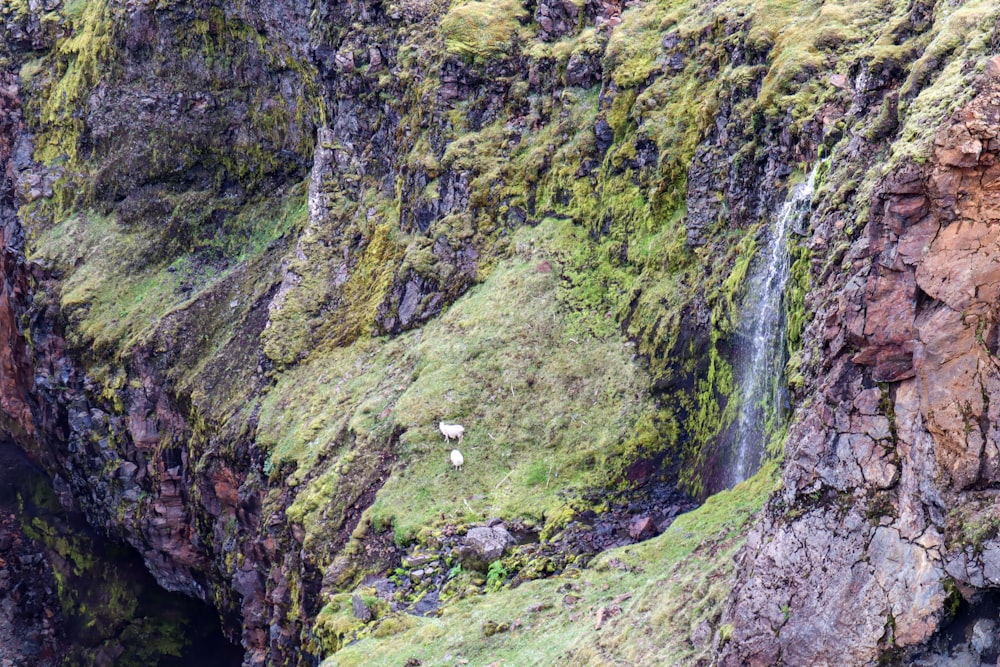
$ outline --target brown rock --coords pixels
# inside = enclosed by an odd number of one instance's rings
[[[938,221],[932,218],[907,228],[899,240],[897,247],[898,257],[907,265],[914,266],[921,260],[925,252],[929,250],[930,246],[940,227]]]
[[[958,311],[983,312],[991,307],[1000,296],[1000,265],[995,258],[1000,246],[1000,226],[978,222],[967,222],[948,226],[941,230],[931,245],[916,272],[917,283],[923,291]]]
[[[988,78],[996,80],[996,79],[1000,79],[1000,55],[995,55],[987,60],[985,66],[984,73]]]
[[[629,534],[632,539],[639,540],[647,539],[655,535],[656,529],[654,521],[649,516],[644,516],[632,520],[628,530]]]
[[[595,622],[595,629],[599,630],[612,618],[621,614],[621,609],[618,605],[612,604],[607,606],[603,606],[598,609]]]
[[[939,163],[943,165],[957,167],[973,167],[977,165],[983,148],[982,142],[971,134],[965,125],[956,123],[941,130],[935,138],[935,155]]]
[[[849,78],[844,74],[832,74],[829,78],[830,84],[836,88],[843,90],[850,90]]]
[[[731,602],[720,622],[734,627],[731,639],[720,646],[718,664],[728,666],[787,664],[875,664],[888,650],[922,645],[936,634],[946,613],[943,579],[949,575],[965,597],[1000,583],[1000,540],[989,538],[972,548],[963,530],[997,514],[995,486],[1000,479],[1000,326],[1000,170],[995,139],[1000,119],[1000,55],[987,64],[987,87],[936,133],[933,163],[902,168],[876,191],[866,235],[851,246],[842,264],[853,269],[843,276],[834,272],[812,297],[819,307],[805,347],[826,345],[813,402],[795,416],[787,439],[784,488],[764,513],[737,559],[739,570]],[[887,388],[872,387],[872,382],[887,381]],[[892,412],[882,402],[892,399]]]
[[[888,221],[894,232],[898,234],[906,227],[918,220],[929,212],[929,200],[923,195],[910,195],[908,196],[895,196],[891,198],[887,207]]]

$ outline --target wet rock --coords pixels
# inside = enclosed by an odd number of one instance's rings
[[[917,652],[941,634],[947,595],[942,581],[949,575],[966,597],[975,597],[975,589],[995,586],[1000,574],[1000,550],[990,534],[972,546],[967,542],[985,514],[995,512],[995,496],[984,491],[1000,480],[996,400],[1000,397],[1000,374],[991,360],[997,345],[998,274],[995,263],[997,203],[991,171],[998,157],[992,143],[1000,113],[1000,87],[988,81],[972,102],[949,118],[935,134],[933,159],[926,165],[908,165],[877,186],[868,227],[847,253],[844,273],[829,276],[816,301],[824,304],[809,335],[833,342],[815,376],[817,402],[797,415],[789,434],[784,490],[764,517],[739,556],[741,573],[723,622],[733,623],[734,635],[721,649],[720,664],[871,664],[888,650]],[[994,628],[983,622],[950,655],[972,652],[995,661]],[[892,647],[884,646],[886,620],[893,622]],[[901,664],[942,664],[932,656]]]

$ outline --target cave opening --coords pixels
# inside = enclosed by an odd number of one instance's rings
[[[965,598],[958,595],[958,591],[953,591],[952,597],[957,603],[952,617],[927,643],[903,656],[895,664],[911,667],[935,667],[942,665],[996,665],[1000,656],[1000,590],[981,590]]]
[[[9,582],[0,586],[0,603],[0,636],[25,637],[24,642],[6,641],[4,657],[16,664],[33,664],[38,666],[108,664],[124,667],[239,667],[243,661],[243,649],[227,639],[217,611],[205,602],[160,588],[138,553],[128,545],[99,534],[88,525],[81,514],[63,508],[46,473],[13,444],[0,441],[0,580]]]

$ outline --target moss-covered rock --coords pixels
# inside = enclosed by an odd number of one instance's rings
[[[332,652],[361,630],[343,609],[322,606],[373,573],[394,568],[397,550],[450,521],[527,517],[549,538],[592,502],[578,493],[585,488],[622,488],[636,462],[662,460],[662,473],[697,495],[712,492],[719,447],[739,410],[733,348],[760,235],[792,183],[824,156],[816,205],[829,229],[822,247],[796,239],[786,303],[788,376],[796,401],[809,395],[823,361],[804,347],[814,284],[837,271],[867,218],[873,189],[887,171],[930,155],[932,130],[963,99],[994,38],[989,2],[928,6],[858,0],[819,7],[803,0],[704,3],[666,0],[625,7],[621,3],[430,1],[327,3],[74,2],[4,4],[0,66],[20,76],[14,94],[26,121],[2,125],[18,148],[0,152],[15,182],[0,195],[20,207],[4,243],[29,259],[34,294],[15,288],[21,340],[35,367],[19,388],[38,438],[11,432],[68,479],[92,521],[130,539],[163,583],[213,602],[242,634],[249,663],[307,664],[315,647]],[[438,621],[394,621],[383,632],[428,643],[445,633]],[[464,423],[464,469],[452,470],[439,421]],[[483,621],[512,626],[487,638],[497,646],[521,636],[506,612],[470,624],[481,641]],[[777,458],[786,431],[777,419],[769,435]],[[698,596],[657,597],[658,609]],[[706,588],[716,605],[721,578]],[[29,266],[15,263],[26,286]]]

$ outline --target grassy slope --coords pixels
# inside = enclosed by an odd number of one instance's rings
[[[711,649],[711,633],[697,646],[690,637],[702,621],[716,622],[729,592],[734,557],[754,516],[775,486],[777,467],[772,463],[749,481],[709,499],[701,508],[682,516],[661,536],[637,545],[604,553],[576,578],[565,577],[529,582],[513,590],[465,599],[447,608],[439,618],[408,620],[397,635],[391,622],[382,621],[387,627],[329,657],[322,666],[403,665],[409,658],[418,658],[425,667],[453,664],[539,666],[563,664],[586,665],[694,665],[706,659]],[[599,608],[616,604],[623,610],[600,629],[595,628]],[[484,631],[490,623],[511,625],[510,631],[487,635]],[[570,606],[563,601],[568,593],[581,599]]]
[[[268,451],[272,485],[301,488],[287,515],[306,528],[306,548],[321,566],[332,561],[331,540],[361,490],[348,483],[386,465],[391,473],[358,531],[393,526],[400,542],[416,538],[435,521],[518,515],[559,524],[563,488],[615,480],[623,464],[640,452],[676,447],[682,430],[696,451],[724,426],[722,399],[731,392],[731,372],[713,346],[730,334],[755,227],[734,230],[720,217],[713,245],[693,252],[684,245],[686,166],[724,97],[739,99],[732,116],[751,127],[753,118],[797,135],[822,106],[847,96],[827,82],[830,74],[848,72],[859,62],[897,61],[912,72],[902,90],[914,93],[902,116],[901,138],[885,162],[924,155],[928,132],[969,90],[961,64],[984,53],[991,2],[938,3],[933,28],[911,39],[895,31],[907,13],[909,2],[857,0],[836,5],[794,0],[705,3],[670,0],[630,8],[607,44],[602,67],[618,88],[608,108],[598,109],[597,90],[566,89],[553,101],[512,86],[512,106],[476,132],[466,126],[464,102],[452,114],[448,148],[431,156],[428,141],[416,141],[409,161],[469,172],[480,218],[437,221],[430,234],[475,234],[484,254],[479,284],[436,321],[389,341],[362,336],[346,347],[280,340],[305,359],[277,373],[275,386],[261,401],[259,441]],[[538,582],[492,596],[459,602],[444,615],[381,643],[370,638],[336,656],[335,664],[369,652],[394,665],[413,653],[435,661],[449,652],[473,660],[527,664],[532,651],[559,661],[690,661],[695,649],[684,643],[696,618],[714,617],[750,509],[759,507],[774,478],[773,468],[753,485],[715,499],[667,534],[616,558],[642,565],[643,573],[598,568],[581,575],[587,607],[630,590],[624,615],[596,633],[591,612],[572,622],[560,604],[562,581]],[[178,387],[214,420],[236,413],[241,396],[204,402],[203,364],[222,355],[231,333],[225,317],[240,318],[279,278],[267,267],[306,224],[301,188],[281,192],[281,215],[266,201],[236,212],[228,226],[161,261],[148,255],[162,239],[155,231],[124,227],[112,218],[53,207],[53,226],[33,239],[33,255],[66,271],[62,298],[72,344],[95,350],[94,376],[111,382],[109,366],[126,358],[134,344],[156,340],[168,316],[213,300],[235,303],[184,335],[207,340],[192,366],[174,371]],[[534,40],[532,29],[492,14],[490,3],[457,3],[443,20],[444,48],[477,66],[521,48],[525,59],[562,71],[572,56],[601,51],[601,40],[590,28],[549,45]],[[57,148],[85,172],[72,147],[80,128],[56,122],[95,77],[108,49],[100,2],[93,2],[77,39],[65,45],[72,61],[51,89],[50,128],[35,158],[48,162]],[[646,392],[652,376],[668,378],[689,360],[657,353],[673,345],[687,302],[700,291],[713,313],[712,365],[694,386],[655,406]],[[388,197],[369,194],[382,216],[375,226],[391,250],[370,251],[373,275],[382,281],[396,262],[420,263]],[[571,216],[500,239],[500,216],[511,206],[524,204],[532,190],[540,210]],[[466,424],[466,471],[454,474],[435,424],[442,419]],[[593,154],[592,125],[604,115],[617,138],[592,178],[576,177],[582,158]],[[682,71],[665,75],[659,43],[668,30],[697,45]],[[629,166],[638,139],[650,139],[663,152],[660,166],[642,174]],[[818,198],[845,197],[830,187],[863,187],[846,162],[833,168]],[[772,51],[763,65],[733,67],[727,49],[736,46]],[[634,364],[617,326],[626,319],[639,351],[652,357],[649,371]],[[522,629],[484,639],[481,623],[525,616]],[[509,137],[507,123],[517,106],[529,109],[528,123]],[[537,596],[554,603],[554,609],[529,616],[523,611]],[[337,321],[317,296],[316,320]],[[170,208],[195,218],[178,198]],[[550,261],[554,273],[538,272],[541,261]],[[362,271],[357,290],[370,290]],[[290,317],[309,330],[317,323]],[[763,148],[749,143],[747,157]]]
[[[348,347],[319,352],[312,359],[285,374],[264,401],[260,421],[260,441],[270,449],[272,469],[294,460],[293,485],[305,474],[317,475],[289,509],[289,517],[307,526],[307,548],[339,527],[331,507],[356,461],[365,459],[369,449],[384,449],[387,433],[399,433],[394,471],[370,511],[376,528],[394,525],[399,543],[411,541],[420,530],[442,520],[474,521],[493,516],[518,516],[541,520],[559,515],[564,489],[604,483],[620,469],[623,450],[641,446],[642,423],[651,423],[653,412],[645,372],[631,360],[634,349],[615,336],[600,339],[581,330],[579,312],[569,324],[560,303],[562,277],[570,267],[568,253],[580,240],[578,231],[567,221],[547,220],[536,228],[521,228],[513,239],[515,252],[444,315],[421,329],[390,340],[362,340]],[[461,474],[453,471],[448,457],[451,449],[437,429],[438,421],[463,423],[467,429],[461,448],[467,461]]]

